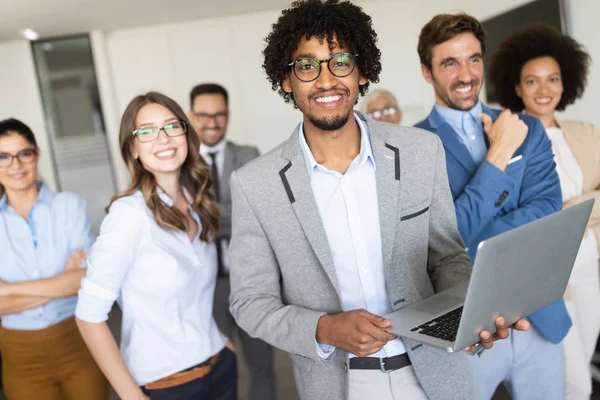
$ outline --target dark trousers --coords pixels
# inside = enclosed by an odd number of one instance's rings
[[[230,338],[237,332],[241,343],[241,349],[237,349],[237,352],[243,351],[245,360],[251,375],[251,400],[275,400],[275,380],[273,368],[273,347],[261,340],[250,336],[244,331],[237,326],[233,317],[229,311],[229,305],[230,283],[228,278],[218,278],[215,290],[214,303],[214,310],[213,314],[218,327],[223,334]]]
[[[152,390],[142,389],[146,395],[149,395],[151,400],[237,400],[237,384],[236,355],[228,349],[226,347],[221,353],[217,362],[210,373],[201,378],[195,380],[182,385],[164,389]]]

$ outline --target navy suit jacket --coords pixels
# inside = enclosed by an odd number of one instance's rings
[[[485,159],[480,165],[476,165],[466,147],[453,129],[434,108],[427,118],[415,126],[433,132],[439,136],[445,149],[447,168],[450,186],[454,201],[459,230],[471,258],[475,259],[478,245],[481,241],[540,218],[562,209],[562,195],[553,157],[550,141],[539,119],[530,116],[519,114],[520,119],[524,121],[528,127],[527,137],[515,154],[504,173]],[[566,335],[571,326],[571,321],[562,299],[531,315],[529,319],[545,338],[554,343],[560,342]],[[483,112],[491,116],[494,121],[498,118],[500,111],[483,106]],[[487,148],[490,142],[485,135]]]

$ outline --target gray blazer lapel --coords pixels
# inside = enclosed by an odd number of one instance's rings
[[[236,163],[236,154],[234,150],[234,146],[228,141],[225,148],[224,161],[222,175],[224,177],[224,181],[220,188],[221,193],[220,193],[222,201],[229,203],[231,200],[231,196],[229,184],[229,178],[235,169]]]
[[[387,276],[391,264],[396,228],[398,206],[399,188],[401,175],[400,166],[400,150],[396,147],[386,144],[387,132],[380,131],[369,122],[369,128],[372,148],[376,166],[376,179],[379,209],[379,214],[384,267]]]
[[[338,281],[326,233],[323,225],[312,189],[304,157],[298,139],[298,126],[292,136],[283,146],[282,157],[289,161],[284,168],[280,170],[279,174],[295,213],[311,246],[339,296],[340,296]]]

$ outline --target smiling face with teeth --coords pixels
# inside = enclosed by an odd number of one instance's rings
[[[133,147],[132,152],[133,157],[140,160],[145,169],[153,174],[159,183],[165,176],[175,175],[178,177],[182,166],[186,159],[188,150],[186,134],[170,138],[164,131],[160,131],[159,136],[156,141],[146,142],[142,142],[138,140],[134,140],[132,144]],[[137,114],[135,121],[136,129],[151,126],[162,127],[168,123],[175,122],[179,120],[169,109],[162,105],[154,103],[150,103],[143,106]]]
[[[433,85],[436,97],[436,103],[441,106],[466,111],[471,109],[477,104],[483,79],[483,58],[481,44],[473,33],[467,32],[455,36],[451,39],[432,47],[431,69],[425,65],[421,65],[423,75],[427,81]]]
[[[553,57],[547,56],[531,59],[525,64],[521,70],[521,78],[515,89],[518,96],[522,99],[527,113],[540,118],[544,121],[544,117],[552,117],[561,99],[564,88],[559,64]]]
[[[291,70],[282,84],[284,91],[293,94],[293,98],[296,105],[303,113],[305,126],[312,126],[323,131],[334,131],[342,129],[349,121],[354,106],[358,98],[359,90],[359,85],[364,85],[368,81],[360,76],[357,66],[350,75],[340,78],[331,74],[326,63],[322,63],[320,75],[314,81],[308,82],[300,81]],[[298,44],[297,48],[293,53],[290,62],[302,57],[308,57],[320,60],[328,60],[334,53],[349,52],[349,48],[339,46],[336,35],[334,33],[331,46],[327,41],[314,36],[307,39],[303,37]]]

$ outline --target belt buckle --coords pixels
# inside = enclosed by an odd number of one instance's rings
[[[381,371],[384,373],[390,373],[394,371],[395,370],[389,369],[391,370],[387,370],[385,366],[384,358],[379,358],[379,362]]]

